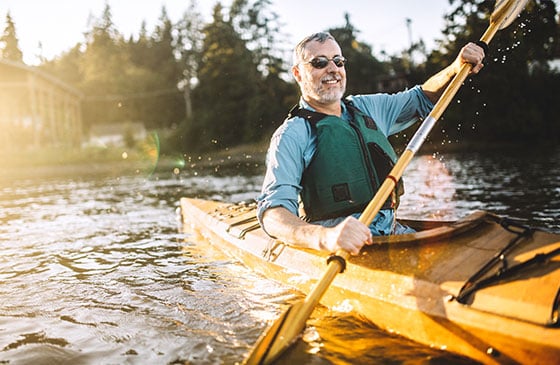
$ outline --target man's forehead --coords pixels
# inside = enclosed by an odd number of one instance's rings
[[[307,55],[315,56],[322,55],[337,55],[341,54],[340,48],[337,42],[331,39],[328,39],[323,42],[320,42],[315,40],[308,42],[305,48],[304,53]]]

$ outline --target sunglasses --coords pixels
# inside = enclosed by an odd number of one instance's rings
[[[345,57],[341,56],[334,56],[334,57],[330,59],[325,56],[318,56],[307,62],[302,62],[311,64],[311,66],[317,69],[322,69],[328,66],[329,61],[333,61],[333,62],[336,66],[340,68],[345,66],[344,65],[346,64],[347,60]]]

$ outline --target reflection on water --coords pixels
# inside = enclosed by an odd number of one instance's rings
[[[560,147],[555,149],[494,151],[482,153],[468,153],[440,156],[419,156],[413,160],[404,175],[406,194],[403,198],[399,212],[400,216],[414,218],[456,219],[475,210],[488,210],[495,213],[524,220],[526,224],[541,227],[560,232],[560,154]]]
[[[175,212],[180,196],[236,201],[254,198],[260,187],[262,170],[258,167],[250,172],[220,168],[220,173],[186,170],[178,174],[171,171],[160,171],[150,176],[139,174],[120,175],[119,171],[111,170],[74,174],[73,170],[45,171],[1,171],[0,180],[0,324],[0,362],[14,364],[179,364],[232,364],[241,360],[270,320],[275,319],[286,304],[302,295],[258,276],[188,232],[181,231]],[[484,209],[522,219],[529,223],[560,232],[560,153],[559,149],[545,153],[513,151],[490,154],[467,154],[416,157],[405,174],[406,190],[399,215],[414,218],[455,219],[473,210]],[[470,363],[465,360],[385,334],[361,318],[320,308],[308,322],[317,335],[308,343],[300,342],[281,363],[336,364],[384,364]]]

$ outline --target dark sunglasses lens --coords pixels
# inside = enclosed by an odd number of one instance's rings
[[[319,69],[325,68],[331,60],[324,56],[318,56],[320,57],[313,58],[310,62],[310,63],[314,68]],[[332,58],[333,63],[339,68],[344,66],[346,62],[345,58],[341,56],[336,56]]]
[[[324,57],[316,57],[311,60],[310,63],[314,68],[320,69],[325,68],[328,64],[329,61],[328,58]]]
[[[346,61],[347,60],[343,57],[339,56],[336,56],[332,59],[336,66],[339,67],[339,68],[344,66]]]

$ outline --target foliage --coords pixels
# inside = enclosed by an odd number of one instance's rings
[[[194,119],[190,121],[186,139],[188,148],[222,148],[234,146],[240,143],[253,142],[262,138],[278,125],[287,112],[290,103],[296,102],[289,97],[295,94],[293,88],[282,78],[285,71],[277,50],[272,47],[277,29],[274,25],[275,15],[266,13],[267,1],[258,0],[252,3],[245,1],[234,1],[227,16],[221,5],[217,4],[214,10],[213,21],[203,29],[204,38],[200,61],[197,73],[199,84],[193,91],[194,109]]]
[[[357,36],[359,32],[350,22],[349,13],[344,14],[345,21],[345,25],[341,27],[328,29],[329,31],[339,43],[344,55],[349,60],[346,67],[347,77],[347,94],[367,93],[387,91],[384,87],[384,81],[394,76],[389,66],[381,62],[374,57],[371,46],[362,42],[358,41]]]
[[[279,125],[286,115],[290,105],[295,104],[297,97],[296,87],[287,83],[288,73],[284,60],[286,53],[280,45],[284,44],[282,28],[277,14],[269,10],[271,5],[271,0],[234,0],[230,8],[230,20],[236,32],[241,35],[252,55],[254,64],[257,70],[256,93],[254,102],[256,118],[251,119],[245,127],[245,141],[254,141],[270,133]]]
[[[125,40],[113,25],[110,8],[107,4],[100,19],[94,19],[91,30],[87,32],[84,44],[78,44],[67,53],[56,59],[42,64],[41,68],[55,75],[84,92],[86,96],[83,105],[84,121],[86,128],[94,124],[125,122],[141,122],[150,128],[170,128],[179,123],[184,116],[184,100],[177,86],[181,76],[181,70],[175,55],[174,27],[163,8],[160,18],[160,22],[151,36],[147,35],[144,29],[136,39]]]
[[[44,60],[40,68],[81,90],[86,96],[82,108],[86,131],[92,125],[104,123],[141,122],[149,129],[164,131],[161,152],[181,151],[185,153],[205,149],[222,149],[266,139],[282,121],[292,105],[296,103],[299,93],[289,74],[290,45],[286,45],[281,22],[271,8],[272,0],[233,0],[227,9],[217,2],[211,22],[204,22],[194,0],[190,0],[187,10],[176,24],[171,22],[164,6],[154,31],[148,32],[143,22],[138,35],[125,39],[112,22],[111,9],[108,4],[99,18],[92,21],[83,41],[53,60]],[[482,73],[468,79],[432,134],[431,139],[454,141],[471,139],[482,140],[545,138],[559,135],[560,124],[556,122],[560,106],[556,99],[560,92],[560,73],[550,69],[548,61],[560,58],[559,27],[554,1],[546,0],[530,0],[521,17],[493,38]],[[329,30],[339,42],[345,56],[349,59],[347,93],[393,92],[418,84],[450,63],[465,43],[479,38],[488,26],[495,2],[476,0],[449,0],[454,7],[445,19],[444,37],[437,49],[427,54],[422,39],[397,55],[384,55],[383,62],[376,58],[371,45],[359,40],[360,31],[352,25],[348,14],[344,14],[344,25]],[[22,56],[17,44],[16,27],[8,13],[7,26],[0,41],[0,56],[21,62]],[[425,62],[413,62],[413,55],[421,55]]]
[[[228,147],[240,142],[239,138],[244,136],[239,132],[249,120],[257,118],[255,101],[257,72],[252,56],[245,43],[234,30],[231,23],[223,18],[222,8],[219,4],[214,7],[213,22],[204,28],[204,34],[203,57],[198,69],[198,78],[200,83],[193,93],[195,104],[194,112],[196,117],[189,132],[188,142],[199,147],[210,148],[214,145],[218,148]]]
[[[18,62],[23,62],[23,54],[19,47],[18,43],[18,39],[16,34],[16,30],[14,22],[9,12],[8,12],[6,16],[6,26],[4,30],[3,34],[0,38],[0,59]]]
[[[558,123],[551,123],[558,116],[560,105],[551,101],[558,93],[560,74],[551,72],[548,62],[558,57],[559,35],[559,27],[555,18],[557,13],[553,2],[544,0],[530,0],[526,8],[516,20],[505,29],[498,32],[491,42],[485,62],[485,66],[481,73],[468,79],[465,86],[460,90],[457,96],[458,103],[454,103],[446,112],[441,128],[443,132],[441,138],[450,140],[467,139],[505,140],[538,139],[558,135]],[[428,60],[428,72],[433,72],[452,60],[466,42],[479,39],[488,26],[494,3],[486,1],[464,0],[446,17],[447,26],[444,32],[447,40],[439,51],[432,53]]]
[[[192,99],[191,94],[197,75],[197,70],[201,56],[203,40],[203,36],[202,32],[203,26],[202,18],[196,7],[196,2],[192,0],[188,9],[183,15],[176,27],[178,32],[176,47],[180,56],[179,64],[182,65],[182,71],[180,84],[183,89],[185,102],[185,116],[183,126],[186,126],[188,121],[192,119],[193,112],[192,109]]]

